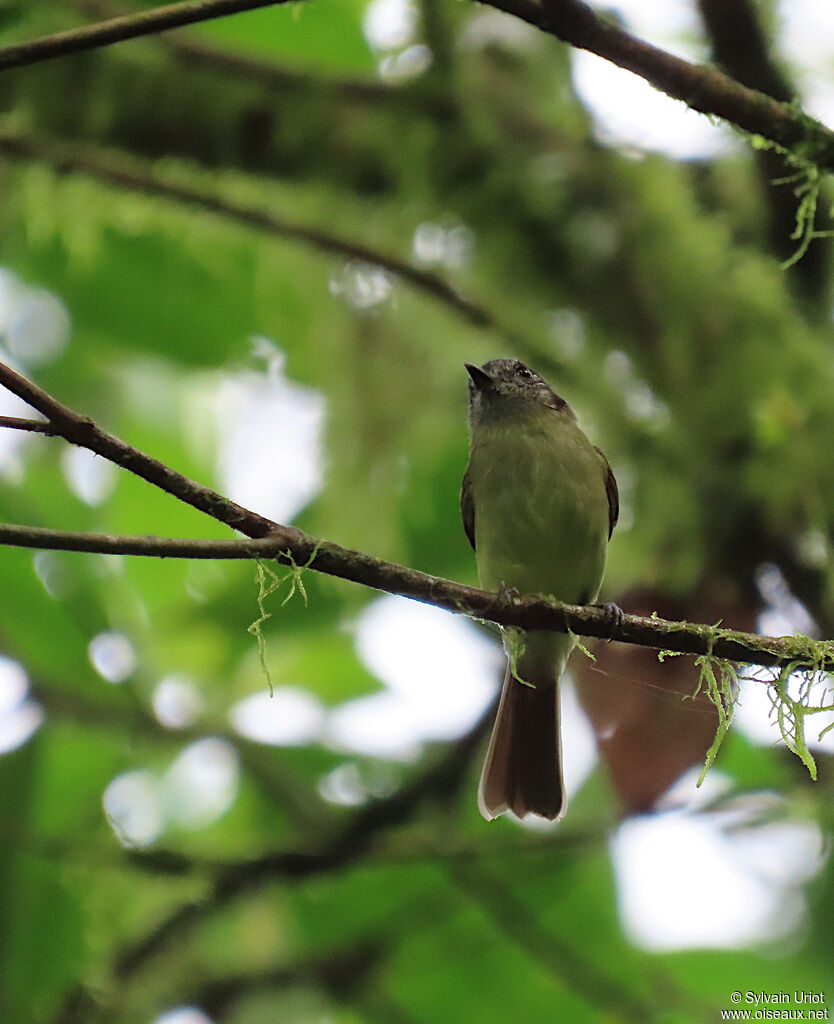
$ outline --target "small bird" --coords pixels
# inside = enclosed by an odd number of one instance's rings
[[[569,405],[539,375],[517,359],[495,359],[481,366],[465,364],[469,374],[471,451],[461,490],[461,510],[465,530],[475,552],[481,587],[493,591],[543,594],[564,602],[583,605],[596,602],[605,569],[608,542],[617,520],[619,507],[617,485],[605,455],[583,434]],[[567,809],[562,776],[558,683],[576,639],[569,634],[504,628],[503,632],[508,661],[500,702],[479,785],[479,810],[488,821],[509,810],[521,819],[530,813],[551,820],[561,818]]]

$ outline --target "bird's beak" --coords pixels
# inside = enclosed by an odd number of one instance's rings
[[[472,381],[477,389],[484,390],[492,387],[494,383],[492,376],[486,371],[477,365],[465,363],[465,367]]]

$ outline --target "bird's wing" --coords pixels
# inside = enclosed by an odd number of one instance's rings
[[[619,513],[619,497],[617,483],[609,463],[605,455],[599,448],[595,446],[595,450],[599,455],[603,463],[606,473],[606,479],[605,483],[609,512],[609,540],[618,521]]]
[[[462,482],[460,499],[461,513],[465,531],[473,550],[476,548],[475,537],[475,515],[474,500],[472,494],[469,467],[467,467]]]

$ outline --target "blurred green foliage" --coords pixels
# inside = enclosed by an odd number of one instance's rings
[[[621,478],[624,518],[611,550],[607,596],[637,585],[681,600],[716,590],[744,609],[763,607],[754,574],[771,562],[829,636],[834,622],[830,539],[834,522],[834,420],[830,274],[811,276],[804,262],[783,273],[767,232],[771,198],[744,149],[712,162],[629,156],[600,143],[573,90],[566,48],[481,7],[425,0],[417,6],[416,39],[435,55],[427,72],[403,81],[379,81],[376,54],[363,36],[364,0],[311,0],[217,21],[194,29],[0,75],[1,132],[58,145],[72,160],[0,153],[0,264],[27,285],[58,295],[73,321],[69,342],[49,359],[17,362],[63,401],[184,473],[221,488],[217,452],[233,425],[217,417],[215,399],[224,379],[271,372],[251,338],[269,338],[285,357],[286,376],[326,397],[323,488],[295,519],[311,533],[443,576],[474,582],[474,563],[458,519],[457,491],[466,456],[464,363],[514,353],[536,365],[569,399]],[[565,823],[543,835],[480,821],[475,807],[478,738],[428,746],[415,764],[383,763],[316,743],[281,750],[234,734],[228,709],[265,686],[248,626],[257,614],[253,567],[1,550],[0,652],[23,665],[45,720],[31,740],[0,757],[0,1019],[11,1024],[151,1023],[165,1008],[195,1003],[219,1024],[330,1022],[712,1021],[733,990],[824,989],[831,979],[834,871],[829,863],[810,887],[807,931],[776,950],[650,954],[631,945],[621,925],[607,839],[621,812],[599,769],[579,794]],[[222,528],[123,472],[99,503],[86,503],[68,483],[61,442],[28,436],[0,480],[0,511],[6,520],[69,529],[182,536],[226,536]],[[308,602],[275,603],[264,634],[275,684],[305,688],[328,708],[381,689],[352,641],[357,617],[375,594],[307,573]],[[169,818],[148,850],[121,846],[102,810],[102,793],[123,772],[160,786],[180,753],[203,736],[224,738],[240,761],[240,789],[230,810],[201,829]],[[432,224],[437,273],[494,315],[496,327],[480,328],[446,303],[380,271],[223,214],[223,202],[271,213],[412,263],[417,229]],[[784,753],[732,739],[719,762],[739,794],[777,788],[826,832],[831,825],[831,759],[823,753],[816,787]],[[0,7],[4,43],[72,26],[110,5],[36,0]],[[165,728],[153,711],[159,681],[179,674],[195,683],[203,709],[184,729]],[[122,686],[107,685],[90,662],[89,641],[109,630],[129,637],[137,665]],[[218,197],[216,212],[111,181],[97,170],[114,153],[139,176]],[[339,807],[321,797],[319,781],[347,763],[367,789],[361,807]],[[251,465],[267,465],[278,440],[261,435]]]

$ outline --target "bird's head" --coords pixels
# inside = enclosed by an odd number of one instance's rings
[[[523,414],[525,409],[530,409],[530,403],[574,416],[564,399],[557,395],[542,377],[519,360],[504,358],[491,360],[482,366],[466,363],[465,367],[469,373],[470,419],[473,423],[497,415],[517,413]]]

